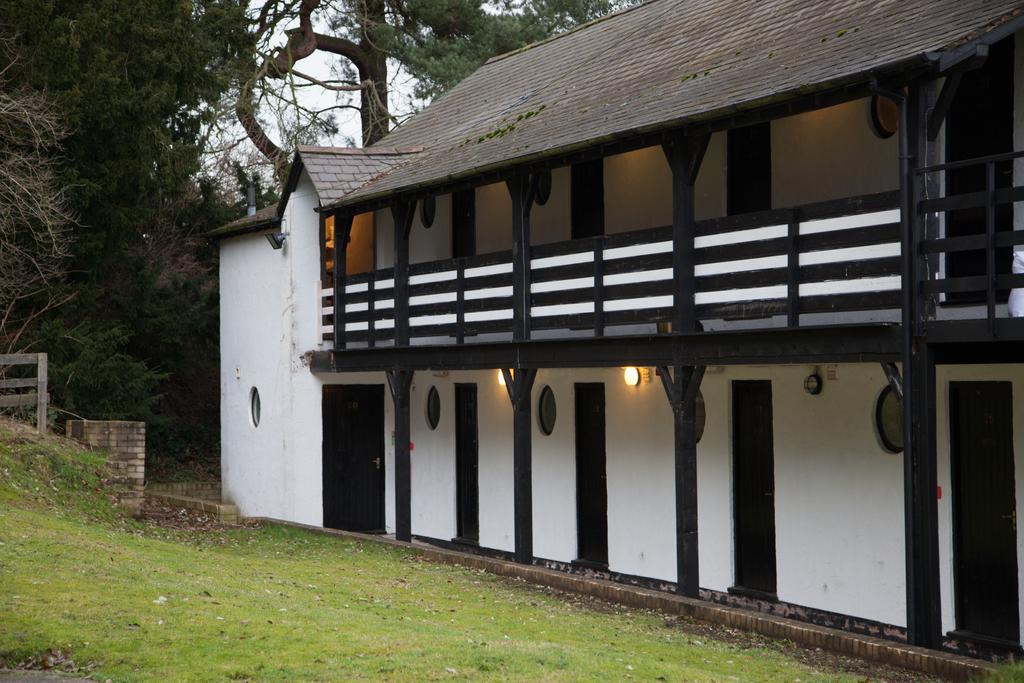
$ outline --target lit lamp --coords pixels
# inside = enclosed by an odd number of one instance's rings
[[[627,386],[637,386],[640,382],[641,374],[638,368],[634,367],[626,367],[624,370],[623,377]]]
[[[504,372],[499,368],[497,372],[498,376],[498,381],[499,385],[503,387],[506,386],[506,381],[504,376]],[[509,369],[510,377],[514,378],[514,370]]]

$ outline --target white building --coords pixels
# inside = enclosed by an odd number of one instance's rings
[[[223,494],[246,515],[393,534],[626,581],[913,643],[987,656],[1020,651],[1022,618],[1020,510],[1024,446],[1024,327],[1008,313],[1007,293],[1024,282],[1010,267],[1018,233],[1014,232],[1018,146],[1024,148],[1024,24],[1020,3],[1003,0],[850,0],[841,3],[655,0],[491,61],[371,149],[299,148],[282,203],[220,229]]]

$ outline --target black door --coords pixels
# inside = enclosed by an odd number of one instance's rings
[[[776,593],[776,578],[772,390],[771,381],[734,381],[732,385],[733,395],[734,499],[736,574],[737,587],[770,595]]]
[[[382,386],[333,385],[323,387],[323,507],[325,527],[356,531],[380,532],[384,530],[384,393]]]
[[[575,384],[575,397],[576,458],[578,555],[583,562],[603,566],[608,564],[606,459],[605,442],[605,396],[603,384]]]
[[[1018,586],[1013,450],[1012,443],[1012,388],[1010,382],[955,382],[950,385],[952,473],[954,520],[956,615],[959,630],[1014,642],[1019,641]]]
[[[456,417],[456,466],[457,530],[458,540],[476,543],[479,538],[478,439],[477,402],[477,388],[475,384],[456,384],[455,389]]]
[[[578,163],[571,166],[570,197],[570,217],[571,239],[577,239],[604,235],[604,187],[603,158],[591,161]]]

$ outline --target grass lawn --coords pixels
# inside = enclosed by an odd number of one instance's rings
[[[410,551],[273,526],[196,533],[154,528],[118,517],[100,488],[101,458],[53,439],[44,443],[11,434],[0,422],[0,667],[11,667],[50,650],[72,659],[78,672],[102,680],[344,680],[366,678],[398,679],[663,680],[854,680],[858,678],[816,671],[774,647],[745,647],[702,636],[667,623],[665,616],[605,606],[601,609],[490,575],[420,560]]]

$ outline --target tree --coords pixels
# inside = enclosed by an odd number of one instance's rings
[[[8,88],[6,74],[15,62],[13,41],[0,35],[0,351],[13,352],[26,329],[43,313],[62,302],[66,298],[50,289],[63,278],[68,249],[69,227],[72,220],[64,190],[57,180],[55,156],[66,129],[57,107],[46,95],[24,88]]]
[[[118,418],[146,420],[151,450],[217,448],[217,283],[213,249],[197,235],[237,216],[244,207],[222,189],[225,183],[201,176],[206,129],[235,78],[233,69],[249,48],[244,0],[89,0],[48,0],[44,2],[0,0],[0,16],[21,57],[5,73],[4,91],[44,97],[62,116],[67,133],[49,170],[75,220],[70,239],[56,240],[67,253],[67,275],[60,291],[74,296],[74,305],[57,309],[27,328],[19,346],[50,353],[53,404],[93,419]],[[25,299],[17,307],[23,313],[39,302]],[[193,423],[184,411],[204,411]],[[0,140],[0,155],[15,149]],[[54,292],[51,284],[41,296]]]
[[[250,16],[252,55],[247,73],[238,88],[237,117],[253,145],[280,170],[289,162],[287,147],[311,131],[328,132],[336,129],[332,114],[339,106],[359,109],[363,145],[368,147],[383,137],[397,119],[389,106],[389,61],[401,66],[415,80],[414,95],[425,100],[438,96],[480,66],[490,56],[511,50],[607,13],[636,0],[505,0],[495,3],[472,0],[264,0]],[[283,133],[293,140],[273,141],[261,117],[261,108],[288,101],[304,122]],[[317,88],[339,94],[346,102],[321,109],[305,109],[294,96],[296,88]],[[325,80],[312,76],[300,62],[319,52],[337,57],[337,78]],[[347,96],[358,93],[358,106],[348,103]]]

